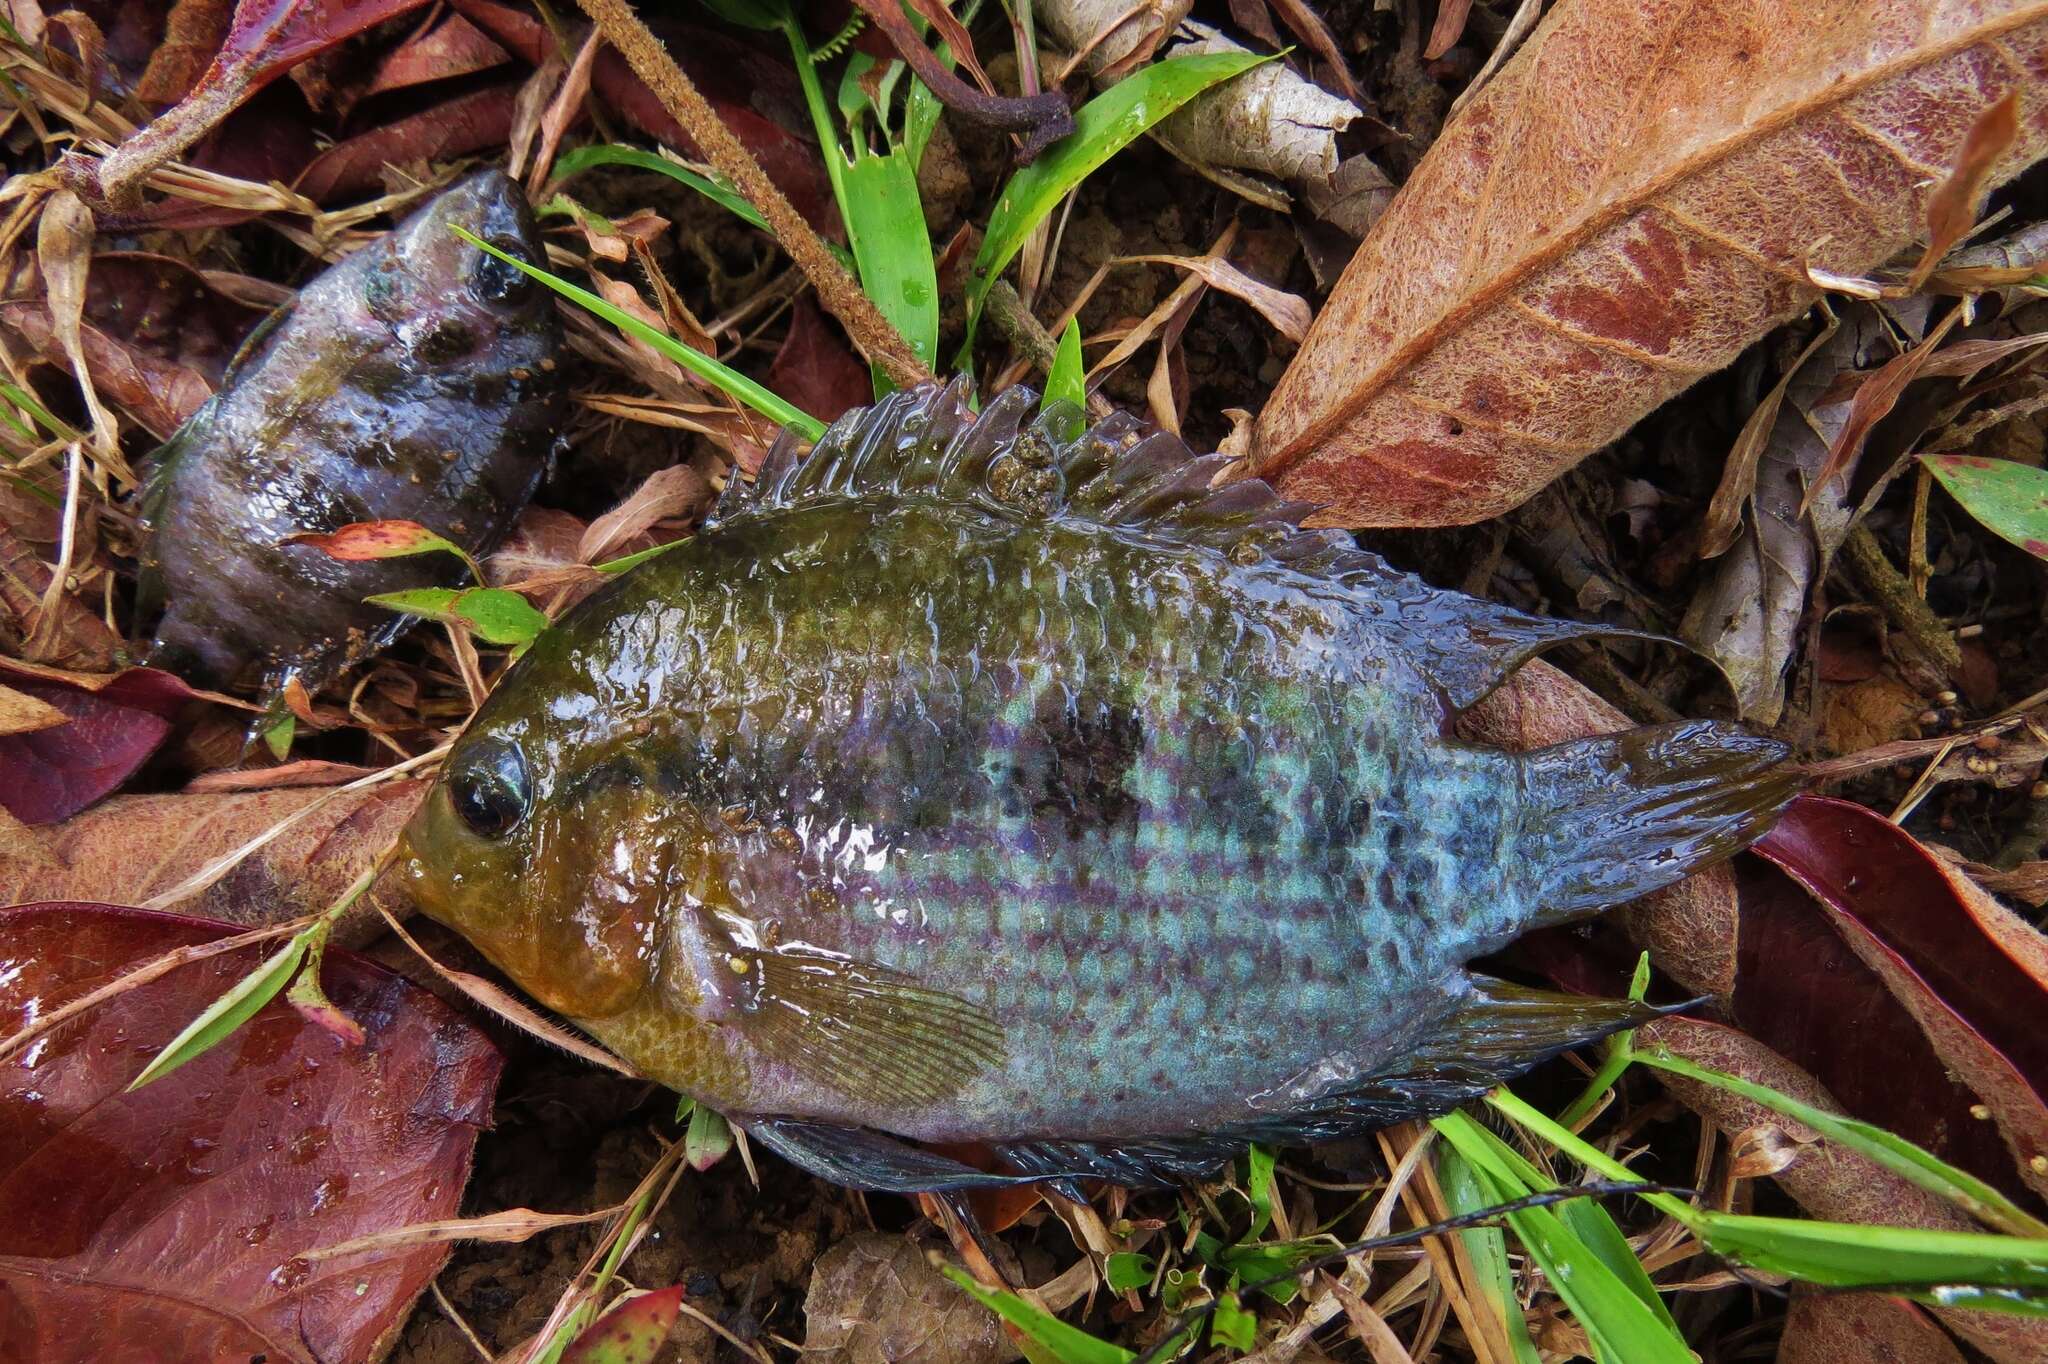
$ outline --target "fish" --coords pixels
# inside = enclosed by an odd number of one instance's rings
[[[804,459],[783,439],[750,485],[735,476],[703,528],[604,587],[540,636],[477,711],[402,839],[399,873],[418,908],[463,935],[522,989],[647,1074],[706,1104],[805,1169],[852,1187],[910,1192],[1089,1177],[1139,1186],[1201,1176],[1253,1141],[1306,1144],[1449,1108],[1550,1055],[1654,1015],[1640,1004],[1553,994],[1473,974],[1465,964],[1533,928],[1597,914],[1730,855],[1764,832],[1797,788],[1782,745],[1723,722],[1682,720],[1515,755],[1456,741],[1449,724],[1540,649],[1613,630],[1536,616],[1425,584],[1332,531],[1300,528],[1306,508],[1255,480],[1216,482],[1232,464],[1118,414],[1077,431],[1078,411],[1014,387],[976,414],[961,384],[902,392],[835,422]],[[1005,1168],[980,1172],[927,1145],[971,1142],[992,1148]]]
[[[204,687],[254,689],[275,698],[294,677],[310,691],[393,640],[410,619],[363,601],[372,594],[462,583],[463,565],[447,553],[348,563],[296,538],[373,520],[413,520],[478,556],[507,533],[549,468],[567,404],[559,363],[562,329],[547,292],[536,281],[454,234],[457,225],[529,264],[545,262],[536,224],[522,191],[500,170],[472,174],[437,194],[388,233],[325,270],[250,335],[215,393],[153,454],[138,510],[143,532],[138,578],[138,617],[150,631],[146,659]]]

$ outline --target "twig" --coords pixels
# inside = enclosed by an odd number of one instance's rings
[[[1024,304],[1014,288],[1007,281],[999,280],[991,287],[985,303],[985,315],[1008,342],[1015,346],[1039,373],[1049,372],[1057,351],[1057,343]],[[1112,414],[1115,410],[1112,404],[1096,390],[1089,390],[1086,399],[1086,411],[1091,419],[1099,420]]]
[[[579,4],[719,172],[764,216],[778,241],[810,281],[822,303],[844,324],[855,343],[901,388],[935,381],[932,373],[919,361],[902,335],[885,318],[712,108],[656,37],[623,0],[578,0]]]
[[[1889,617],[1910,639],[1918,652],[1951,679],[1961,669],[1961,652],[1954,638],[1924,601],[1915,594],[1907,577],[1891,564],[1868,527],[1860,523],[1851,530],[1843,543],[1842,558],[1864,588],[1877,598]]]

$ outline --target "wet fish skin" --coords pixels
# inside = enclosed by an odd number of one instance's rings
[[[1018,432],[1030,396],[1004,395],[974,424],[951,392],[906,395],[834,428],[803,467],[763,470],[762,488],[691,540],[605,588],[543,636],[481,709],[407,836],[406,875],[422,909],[466,935],[523,987],[655,1076],[733,1115],[786,1115],[930,1140],[1113,1142],[1226,1133],[1326,1132],[1346,1114],[1426,1111],[1434,1070],[1470,1084],[1595,1032],[1571,1004],[1510,1003],[1462,965],[1535,924],[1581,916],[1671,881],[1757,836],[1792,793],[1779,746],[1718,724],[1666,726],[1517,757],[1444,739],[1446,720],[1542,643],[1590,631],[1427,588],[1329,533],[1303,532],[1263,484],[1207,492],[1219,464],[1115,419],[1066,447],[1043,424]]]
[[[156,454],[143,502],[142,612],[155,618],[150,659],[206,686],[254,686],[274,693],[288,675],[313,688],[402,631],[407,619],[362,602],[368,595],[417,587],[461,585],[462,566],[448,554],[347,564],[287,537],[369,520],[414,519],[473,552],[484,552],[509,529],[545,472],[564,414],[559,322],[545,289],[454,235],[455,224],[530,262],[545,259],[523,192],[500,171],[486,169],[444,190],[383,237],[321,273],[250,338],[218,392]]]

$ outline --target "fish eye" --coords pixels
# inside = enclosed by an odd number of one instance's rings
[[[471,292],[483,302],[498,305],[518,305],[534,294],[536,282],[511,263],[481,251],[471,279]],[[532,264],[527,252],[518,240],[507,238],[490,243],[497,249],[518,260]]]
[[[501,740],[485,739],[474,746],[448,781],[451,803],[466,827],[484,838],[500,838],[520,825],[532,803],[528,768],[522,751],[514,744]]]

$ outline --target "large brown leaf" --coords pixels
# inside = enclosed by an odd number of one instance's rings
[[[1448,127],[1357,253],[1260,419],[1252,465],[1293,497],[1325,504],[1324,525],[1441,525],[1475,521],[1511,507],[1817,297],[1806,268],[1856,275],[1900,252],[1923,230],[1927,199],[1953,164],[1975,119],[2011,90],[2022,100],[2019,136],[1991,172],[2001,182],[2048,150],[2048,4],[2040,0],[1822,0],[1796,5],[1727,5],[1685,0],[1563,0],[1522,49]]]
[[[350,1047],[276,1000],[217,1048],[142,1091],[123,1092],[153,1053],[272,948],[260,944],[190,963],[68,1020],[0,1065],[0,1357],[50,1364],[121,1359],[331,1361],[371,1359],[447,1256],[447,1245],[418,1244],[309,1262],[306,1251],[456,1214],[478,1128],[488,1119],[500,1061],[481,1033],[423,990],[347,953],[328,953],[323,980],[330,997],[364,1027],[365,1043]],[[164,952],[218,938],[219,925],[105,905],[54,904],[14,908],[0,915],[6,970],[0,972],[0,1032],[6,1032]]]

